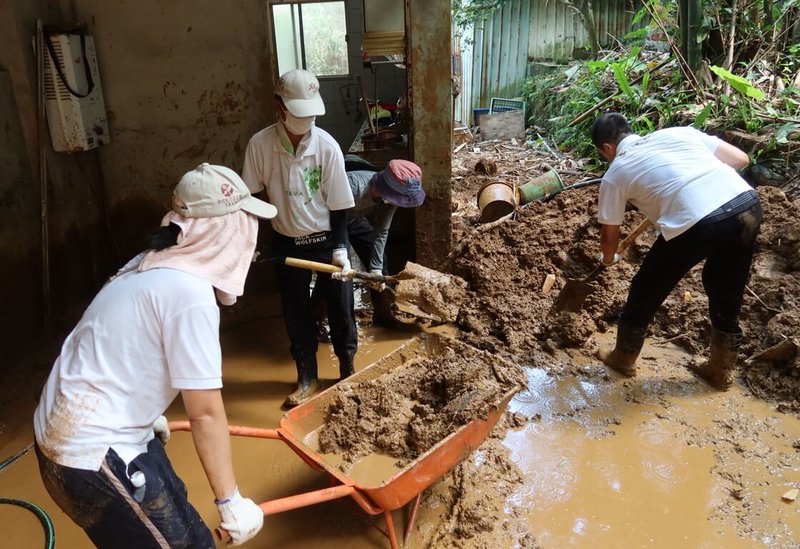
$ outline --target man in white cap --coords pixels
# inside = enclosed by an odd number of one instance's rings
[[[187,498],[186,487],[174,471],[163,447],[170,434],[163,413],[180,392],[191,425],[194,445],[216,500],[222,527],[236,546],[255,536],[263,525],[263,513],[258,505],[240,495],[233,470],[228,425],[220,390],[222,385],[218,302],[232,304],[243,291],[245,278],[255,250],[259,218],[273,218],[276,207],[253,197],[240,177],[227,167],[203,164],[183,176],[174,191],[172,211],[166,215],[148,250],[134,258],[101,289],[65,342],[46,383],[34,416],[35,446],[42,479],[50,496],[99,548],[214,548],[213,536]]]
[[[382,172],[356,155],[349,155],[345,159],[348,180],[356,204],[348,213],[348,237],[353,248],[361,261],[372,274],[388,275],[387,258],[385,251],[390,227],[397,208],[415,208],[423,203],[426,195],[422,185],[422,170],[418,165],[408,160],[392,159]],[[370,294],[373,309],[373,324],[377,326],[396,327],[398,324],[391,312],[392,298],[382,284],[372,283]],[[315,287],[312,297],[317,326],[315,330],[319,339],[325,342],[327,334],[324,324],[324,312],[319,304],[323,298]]]
[[[350,270],[347,234],[347,210],[355,205],[345,172],[343,155],[338,144],[327,132],[315,126],[315,118],[325,113],[317,78],[307,71],[297,69],[283,74],[275,86],[275,106],[281,120],[257,133],[249,140],[244,159],[243,178],[253,194],[264,191],[279,212],[272,222],[273,235],[272,252],[279,257],[292,257],[335,264],[343,271],[332,276],[318,273],[316,283],[327,300],[333,347],[339,362],[340,379],[354,374],[354,359],[357,348],[357,332],[354,313],[353,286],[347,275]],[[277,272],[286,328],[290,341],[290,351],[295,362],[298,376],[297,389],[286,398],[286,407],[295,406],[313,395],[318,388],[317,341],[314,324],[310,309],[310,271],[289,267],[279,262]]]

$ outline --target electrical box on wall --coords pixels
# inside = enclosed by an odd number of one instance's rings
[[[44,80],[45,110],[54,151],[70,153],[89,150],[110,143],[108,126],[93,39],[87,34],[44,34],[45,49]]]

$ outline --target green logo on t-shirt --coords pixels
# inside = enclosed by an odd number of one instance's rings
[[[313,168],[308,168],[304,169],[303,174],[304,181],[308,188],[311,195],[313,196],[320,188],[321,181],[322,175],[322,167],[315,167]]]

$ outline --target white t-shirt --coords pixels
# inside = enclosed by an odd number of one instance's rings
[[[34,415],[34,429],[37,442],[45,456],[58,464],[74,468],[98,471],[110,446],[127,463],[146,450],[147,443],[153,438],[152,424],[167,408],[182,389],[216,389],[221,387],[221,353],[219,341],[219,313],[212,285],[199,277],[175,269],[160,268],[141,272],[131,270],[114,278],[102,288],[64,343],[46,384]]]
[[[724,163],[714,155],[721,140],[691,127],[676,127],[656,131],[646,136],[629,135],[619,143],[616,154],[600,185],[598,220],[601,224],[619,225],[623,222],[626,202],[629,201],[657,226],[665,239],[669,240],[683,233],[708,214],[735,197],[751,188],[732,167]]]
[[[278,210],[277,216],[271,220],[272,226],[278,233],[291,237],[299,237],[330,230],[330,211],[349,209],[355,205],[344,167],[344,159],[338,144],[327,132],[315,126],[303,137],[294,155],[282,124],[278,123],[261,130],[251,138],[246,149],[242,177],[251,192],[255,194],[265,189],[269,200]]]

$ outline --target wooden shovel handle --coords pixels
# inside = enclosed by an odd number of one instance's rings
[[[292,267],[333,274],[341,272],[341,267],[335,265],[290,257],[286,257],[284,260],[285,265]],[[382,283],[397,283],[396,277],[386,276],[358,271],[353,271],[353,277],[363,280]]]
[[[296,258],[286,257],[284,261],[287,266],[332,274],[341,272],[342,268],[335,265],[318,262]]]
[[[626,238],[619,243],[615,253],[620,255],[632,244],[633,244],[637,237],[651,225],[650,219],[645,218]],[[594,280],[599,274],[605,270],[606,266],[601,263],[582,281],[585,283]]]
[[[637,237],[649,227],[651,223],[649,219],[645,218],[625,239],[620,242],[617,248],[616,253],[621,254],[635,241]]]

